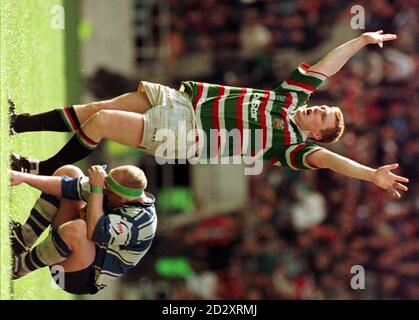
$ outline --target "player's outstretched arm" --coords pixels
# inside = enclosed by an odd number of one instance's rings
[[[409,189],[403,184],[410,181],[406,178],[395,174],[390,171],[397,169],[398,164],[393,164],[382,166],[376,169],[371,168],[358,163],[350,159],[337,154],[325,149],[322,149],[307,156],[307,160],[310,165],[320,168],[323,168],[332,170],[343,175],[358,179],[372,182],[381,188],[391,193],[394,197],[399,198],[401,197],[400,191],[406,191]]]
[[[16,171],[11,170],[11,186],[16,186],[22,183],[25,183],[43,192],[54,196],[61,197],[61,177],[55,176],[49,176],[35,175],[27,173],[23,173]]]
[[[310,71],[314,71],[322,73],[329,77],[337,73],[350,58],[357,53],[360,49],[369,44],[377,44],[381,47],[383,46],[383,42],[393,40],[397,38],[397,36],[393,34],[383,34],[383,30],[375,32],[370,32],[364,33],[360,36],[341,45],[333,50],[328,54],[321,60],[316,64],[310,68]]]

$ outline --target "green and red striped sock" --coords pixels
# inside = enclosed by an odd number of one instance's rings
[[[91,139],[85,134],[81,128],[80,128],[67,143],[57,154],[50,158],[46,160],[39,162],[39,175],[52,175],[56,170],[62,166],[67,164],[71,164],[83,159],[96,149],[99,143]]]
[[[27,132],[44,131],[67,132],[75,132],[80,128],[80,124],[76,114],[72,106],[68,106],[60,109],[56,109],[46,112],[34,115],[24,114],[17,115],[17,116],[12,125],[15,132],[20,133]]]

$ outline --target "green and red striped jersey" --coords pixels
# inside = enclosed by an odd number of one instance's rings
[[[294,169],[315,169],[306,162],[307,155],[321,148],[315,144],[305,142],[307,136],[297,125],[293,119],[296,111],[300,107],[305,106],[310,96],[328,77],[320,73],[309,71],[310,66],[306,64],[300,64],[296,70],[277,88],[273,90],[266,90],[234,87],[190,81],[183,81],[181,89],[191,94],[196,121],[196,128],[205,133],[198,143],[203,143],[201,158],[210,159],[214,157],[230,157],[235,155],[250,156]]]

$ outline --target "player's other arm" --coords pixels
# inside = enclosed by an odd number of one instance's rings
[[[391,171],[397,168],[399,164],[392,164],[383,166],[376,169],[371,168],[358,163],[350,159],[337,154],[325,149],[320,150],[312,153],[307,156],[307,162],[312,166],[319,168],[329,169],[340,174],[350,177],[371,182],[384,189],[392,193],[396,198],[400,198],[401,196],[399,191],[407,191],[408,189],[403,183],[407,183],[409,179],[393,174]]]
[[[61,197],[61,187],[62,177],[56,176],[48,176],[36,175],[14,171],[12,169],[11,174],[11,185],[14,186],[18,185],[22,183],[25,183],[43,192],[54,196]]]
[[[311,67],[309,71],[313,71],[321,73],[329,77],[332,76],[338,72],[346,62],[362,48],[369,44],[379,44],[381,48],[383,42],[393,40],[397,38],[397,36],[393,34],[383,34],[382,30],[375,32],[369,32],[365,33],[358,37],[345,43],[338,47],[333,50],[322,59],[318,63]]]

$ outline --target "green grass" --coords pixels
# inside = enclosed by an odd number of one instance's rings
[[[67,138],[65,134],[53,133],[26,133],[9,138],[8,133],[7,98],[7,92],[11,92],[14,98],[18,112],[25,112],[36,113],[63,106],[66,98],[65,65],[64,58],[65,30],[51,28],[52,10],[53,6],[63,2],[59,0],[0,0],[1,10],[0,14],[1,44],[1,106],[0,115],[1,127],[0,196],[0,267],[0,299],[68,299],[72,296],[51,285],[51,278],[47,268],[42,269],[14,282],[10,281],[10,252],[8,236],[8,219],[14,219],[24,223],[40,192],[26,186],[20,186],[10,190],[8,179],[9,161],[9,155],[12,151],[37,158],[43,159],[55,153]]]

